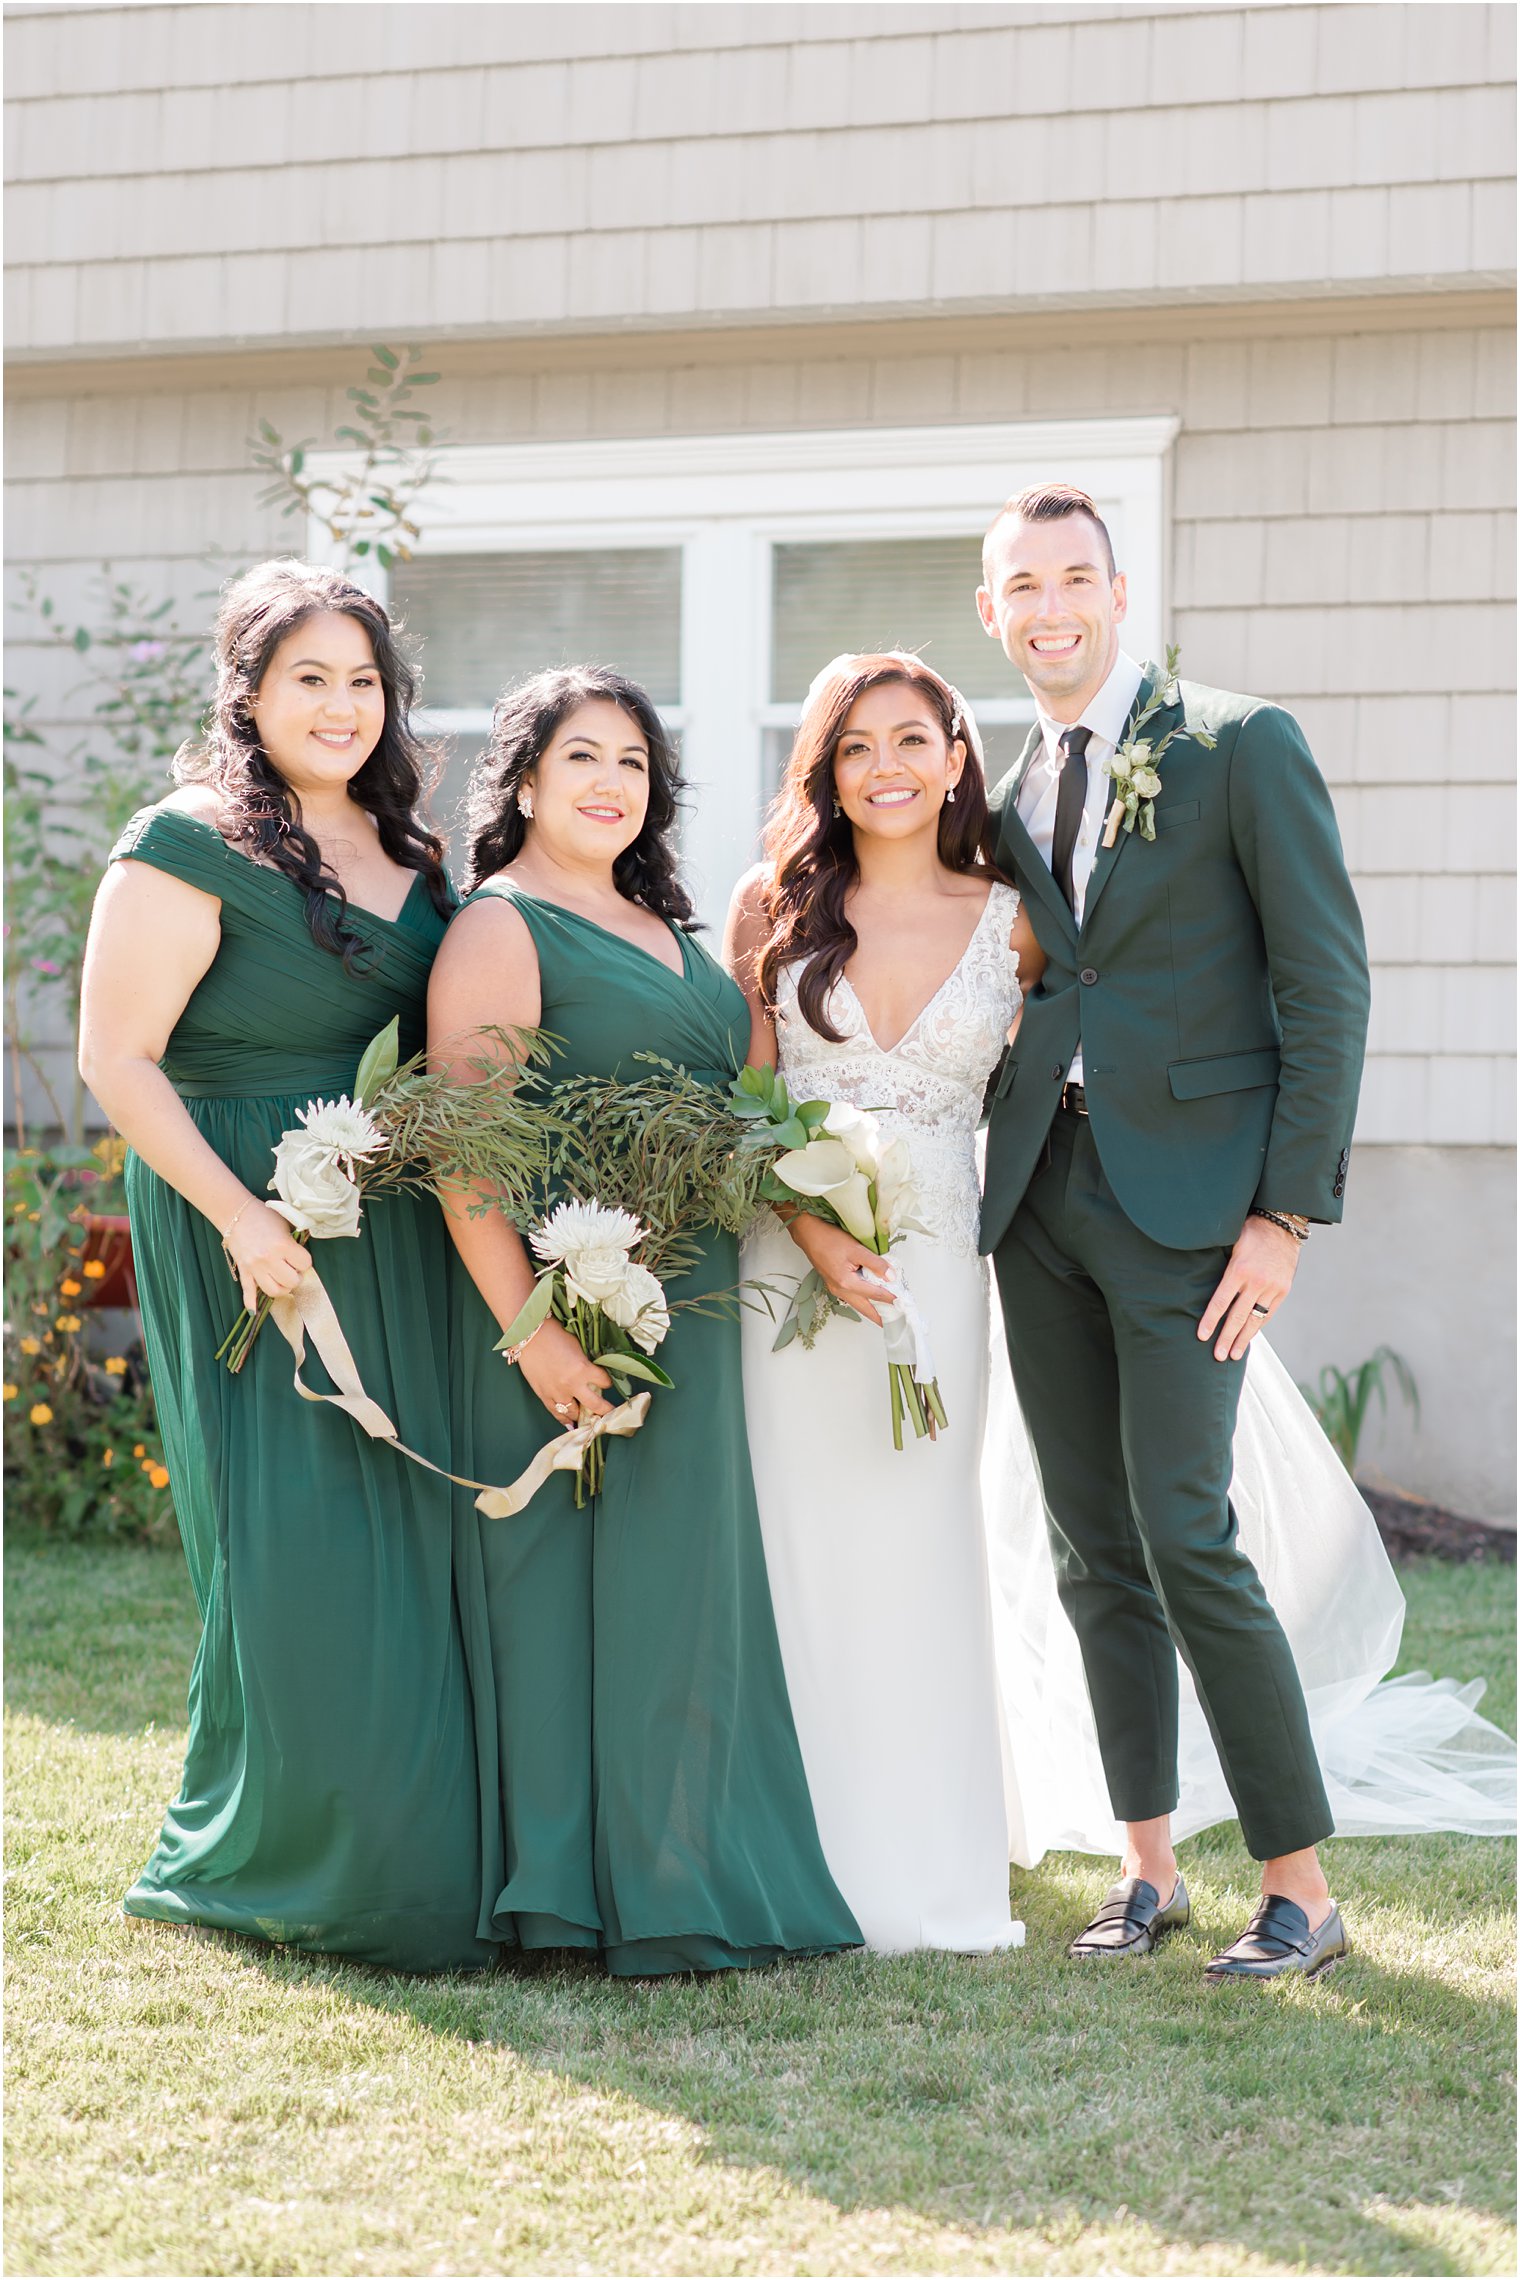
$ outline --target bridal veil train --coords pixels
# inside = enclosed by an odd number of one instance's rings
[[[1406,1604],[1370,1512],[1276,1354],[1258,1336],[1251,1348],[1235,1436],[1232,1497],[1241,1539],[1283,1624],[1302,1682],[1338,1837],[1447,1831],[1494,1837],[1515,1831],[1516,1744],[1477,1711],[1485,1685],[1412,1673],[1386,1680],[1400,1646]],[[981,1472],[999,1678],[1010,1752],[1010,1857],[1028,1867],[1052,1848],[1118,1854],[1124,1839],[1109,1803],[1076,1637],[1057,1598],[1034,1460],[993,1308],[987,1425]],[[1180,1800],[1173,1825],[1179,1839],[1233,1816],[1234,1808],[1195,1690],[1182,1667],[1179,1739]]]

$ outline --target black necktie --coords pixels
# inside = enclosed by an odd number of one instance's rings
[[[1088,726],[1078,725],[1065,730],[1058,740],[1064,759],[1059,784],[1051,856],[1051,871],[1075,916],[1076,906],[1072,869],[1074,852],[1085,804],[1087,789],[1086,751],[1093,732]]]

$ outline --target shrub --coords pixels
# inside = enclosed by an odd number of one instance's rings
[[[76,1537],[88,1534],[140,1541],[163,1541],[174,1534],[174,1510],[139,1336],[134,1333],[118,1351],[102,1340],[92,1316],[92,1288],[102,1287],[111,1271],[85,1224],[113,1204],[122,1144],[108,1139],[93,1148],[7,1151],[5,1167],[4,1465],[10,1517],[28,1526]]]

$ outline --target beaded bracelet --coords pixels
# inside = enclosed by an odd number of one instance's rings
[[[1307,1221],[1303,1226],[1297,1225],[1291,1217],[1264,1207],[1253,1207],[1248,1215],[1261,1217],[1293,1236],[1301,1244],[1307,1242],[1309,1233]]]

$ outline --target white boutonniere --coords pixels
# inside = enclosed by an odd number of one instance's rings
[[[1114,846],[1121,826],[1132,833],[1138,824],[1142,838],[1152,842],[1155,837],[1154,802],[1163,789],[1158,763],[1174,740],[1190,738],[1211,750],[1217,741],[1206,729],[1174,727],[1158,738],[1148,738],[1143,732],[1156,713],[1176,702],[1179,647],[1167,646],[1165,676],[1104,769],[1115,784],[1115,796],[1107,816],[1103,845]]]

